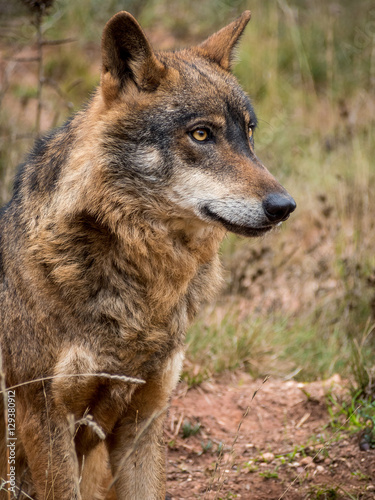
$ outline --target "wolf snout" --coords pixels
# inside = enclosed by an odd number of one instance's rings
[[[294,200],[291,196],[283,194],[273,193],[267,196],[263,201],[262,205],[266,216],[272,222],[280,222],[286,220],[289,216],[296,208],[296,204]]]

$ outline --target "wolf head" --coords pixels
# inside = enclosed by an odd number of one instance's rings
[[[102,53],[101,99],[106,115],[112,117],[106,123],[103,142],[104,155],[108,154],[108,174],[115,178],[118,196],[133,183],[144,186],[139,191],[150,199],[163,199],[173,217],[207,226],[218,226],[235,233],[247,236],[259,236],[286,219],[296,206],[293,199],[260,162],[254,151],[254,132],[257,122],[251,102],[230,71],[234,48],[250,18],[250,12],[246,11],[236,20],[213,35],[198,46],[176,52],[154,52],[139,24],[129,13],[120,12],[108,22],[103,32]]]

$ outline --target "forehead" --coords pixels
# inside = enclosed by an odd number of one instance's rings
[[[185,50],[180,52],[159,54],[159,57],[166,66],[173,69],[175,74],[174,83],[168,89],[171,106],[177,109],[183,109],[199,116],[205,116],[209,114],[225,116],[229,115],[233,119],[245,120],[254,124],[256,123],[255,113],[248,97],[238,83],[234,76],[208,60],[195,54],[194,51]]]

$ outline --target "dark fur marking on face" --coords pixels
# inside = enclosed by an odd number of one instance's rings
[[[213,87],[217,87],[217,82],[211,77],[212,73],[212,67],[210,73],[206,72],[195,63],[183,59],[179,59],[180,62],[188,68],[188,74],[192,72],[190,71],[193,70],[198,73],[198,74],[209,82]]]
[[[196,85],[197,102],[199,102],[200,94],[203,96],[208,95],[203,106],[203,102],[199,107],[205,109],[210,101],[217,114],[221,114],[225,120],[226,126],[224,132],[227,142],[231,146],[239,153],[248,157],[254,157],[253,152],[249,144],[248,129],[250,125],[255,128],[257,123],[257,119],[250,100],[237,83],[231,76],[213,69],[205,59],[197,59],[197,62],[181,59],[178,60],[184,68],[186,81],[193,79],[192,73],[196,73],[204,79],[204,83],[197,81]],[[197,120],[202,117],[202,126],[207,120],[207,110],[203,113],[196,112]],[[192,94],[194,91],[194,83],[192,83]],[[212,139],[215,141],[215,134]],[[215,75],[216,79],[212,76]]]

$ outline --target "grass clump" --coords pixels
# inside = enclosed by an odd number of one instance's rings
[[[189,437],[197,435],[199,433],[201,426],[202,425],[198,422],[194,424],[187,419],[185,419],[183,423],[182,430],[182,436],[185,440]]]

